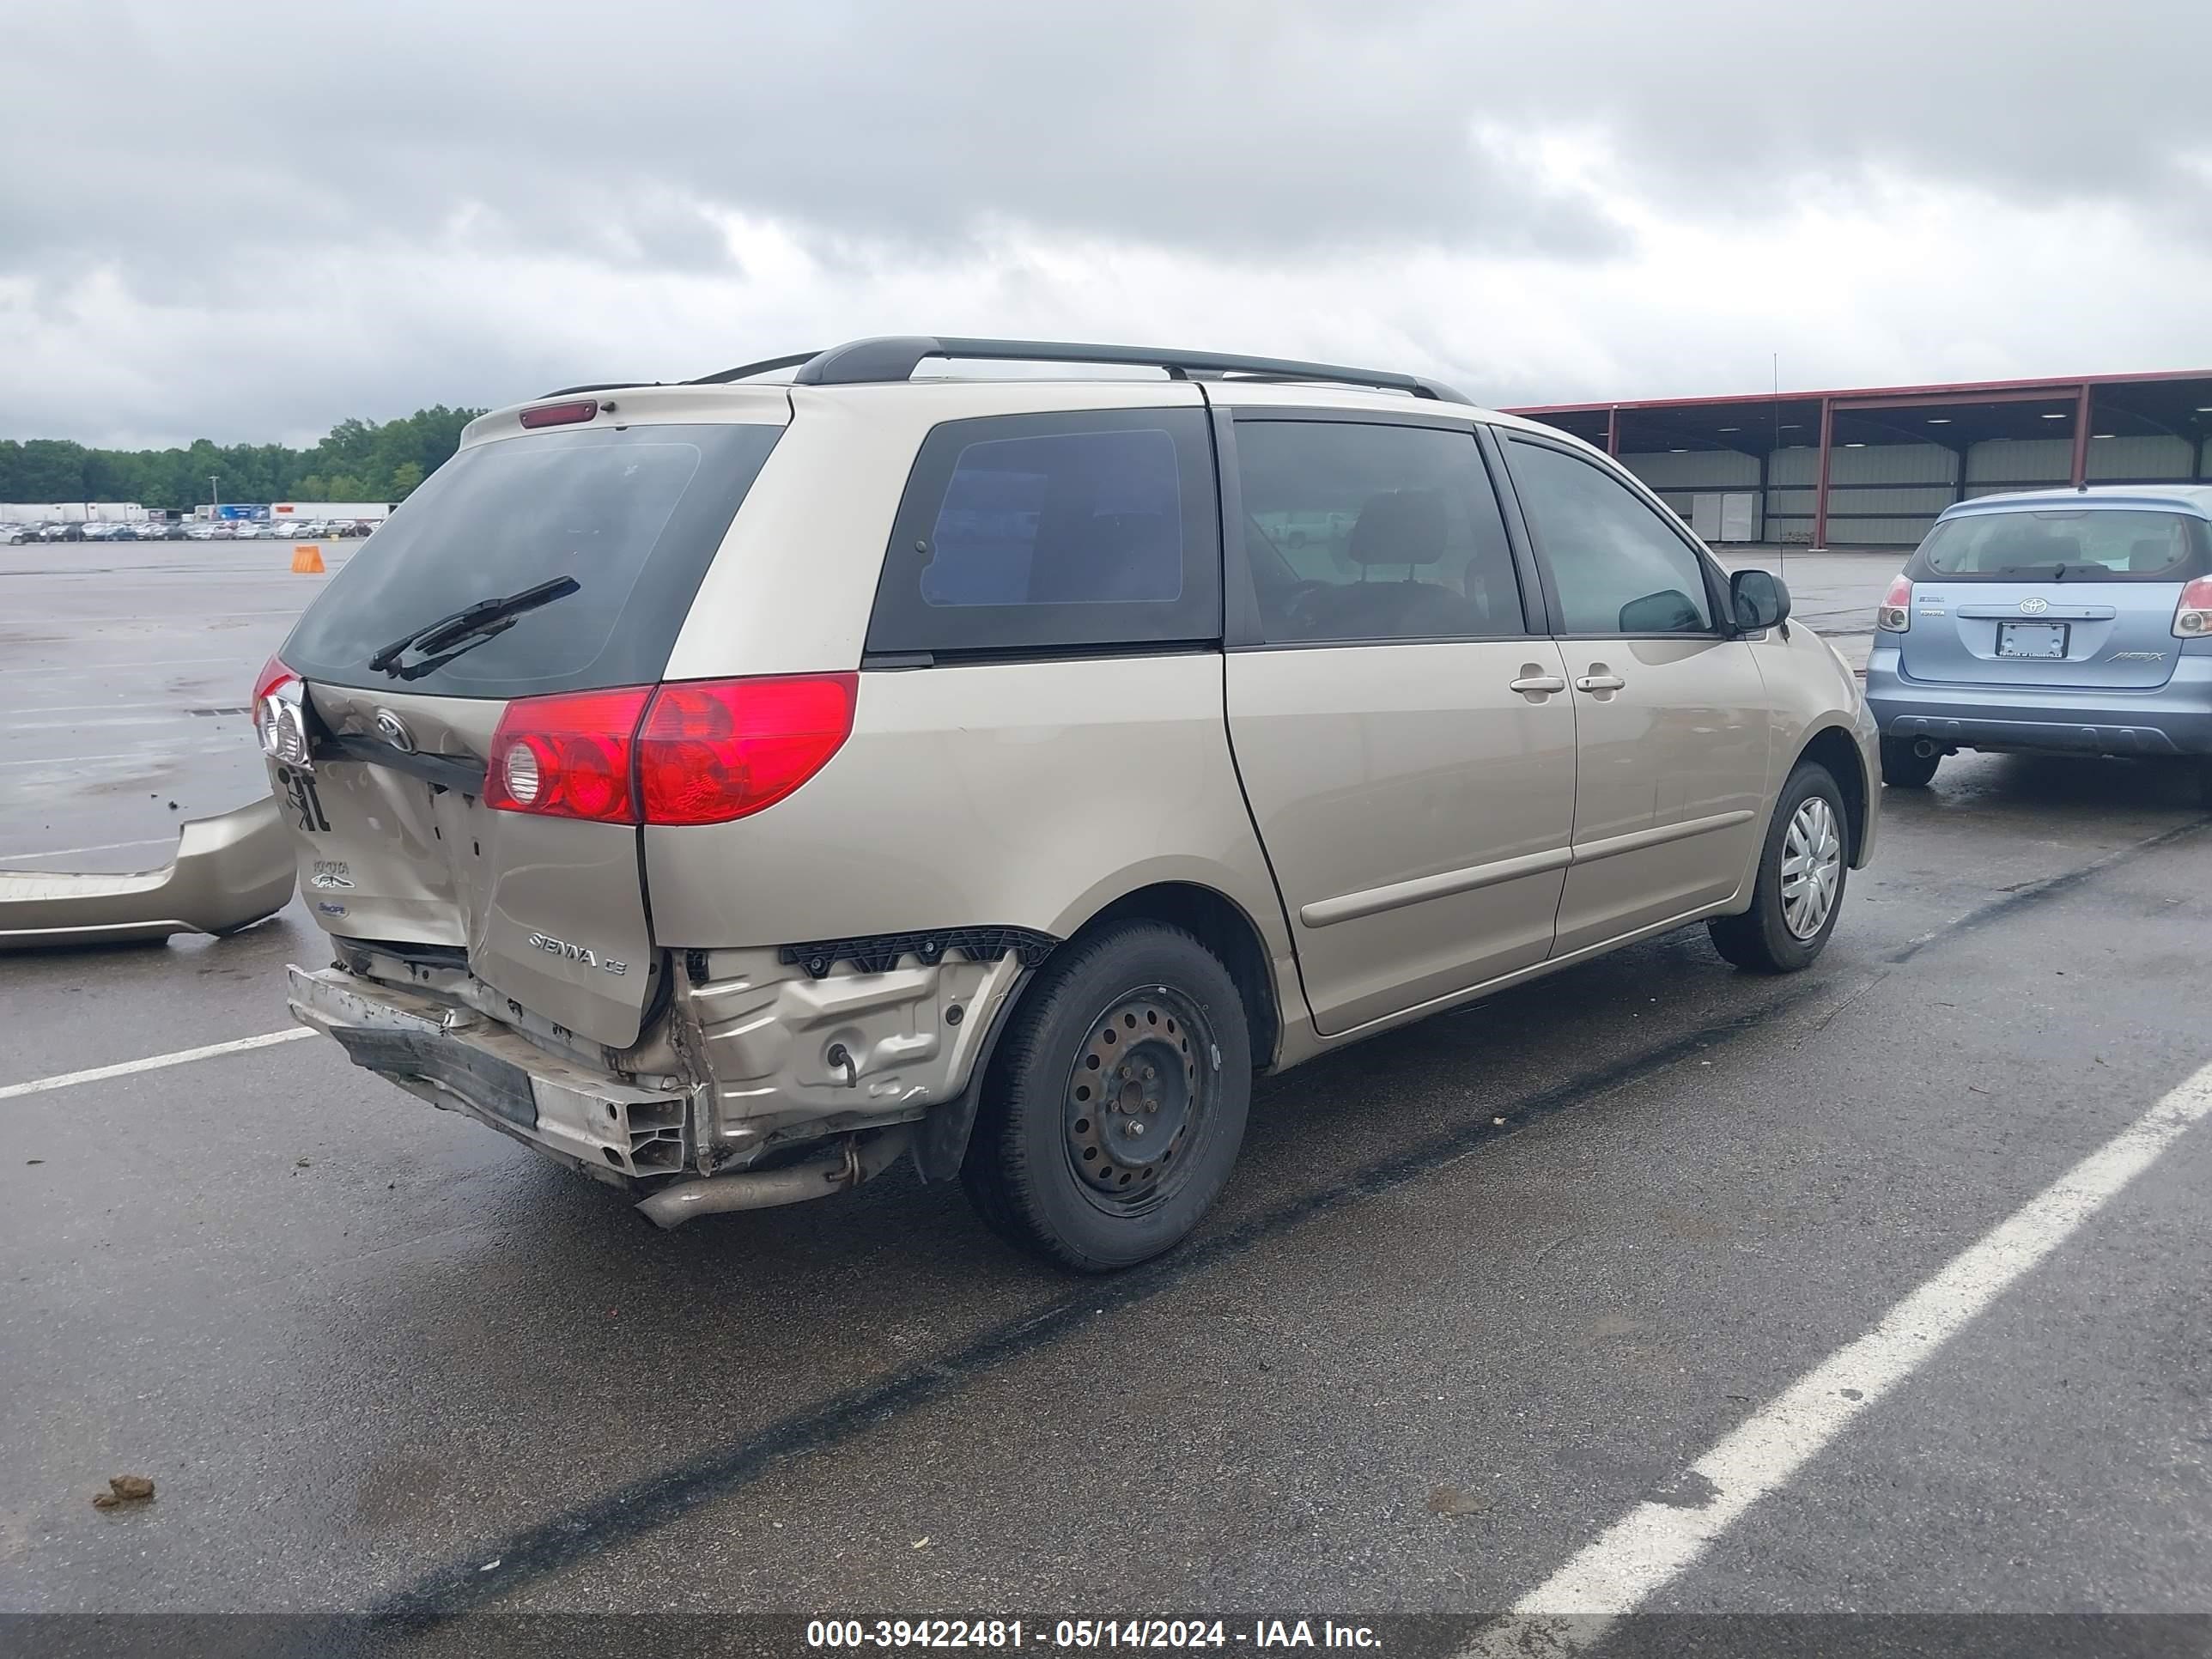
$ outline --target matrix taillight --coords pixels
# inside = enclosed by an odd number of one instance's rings
[[[2185,639],[2201,638],[2212,635],[2212,577],[2200,577],[2187,583],[2183,588],[2172,625],[2172,635]]]
[[[1877,611],[1877,629],[1882,631],[1900,632],[1908,630],[1911,620],[1910,609],[1913,583],[1901,574],[1894,579]]]
[[[485,803],[497,810],[607,822],[675,826],[722,823],[750,815],[790,795],[821,769],[850,736],[858,676],[848,673],[696,682],[519,699],[507,705],[494,738],[487,769]]]

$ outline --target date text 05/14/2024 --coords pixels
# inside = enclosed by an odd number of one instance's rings
[[[830,1619],[808,1621],[806,1645],[818,1649],[928,1649],[1019,1650],[1026,1647],[1068,1650],[1105,1650],[1244,1649],[1259,1650],[1304,1649],[1374,1650],[1382,1647],[1381,1638],[1370,1626],[1323,1619],[1260,1619],[1243,1625],[1218,1620],[1133,1618],[1040,1620],[938,1618],[890,1620]]]

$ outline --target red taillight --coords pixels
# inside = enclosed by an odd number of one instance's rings
[[[526,428],[534,428],[590,421],[595,417],[599,406],[597,399],[586,399],[538,406],[523,410],[519,416],[520,425]]]
[[[2172,626],[2172,635],[2185,639],[2212,636],[2212,577],[2201,577],[2186,583],[2182,591]]]
[[[1877,627],[1881,631],[1902,632],[1909,629],[1911,617],[1910,608],[1913,583],[1901,574],[1894,579],[1877,611]]]
[[[852,728],[858,676],[845,674],[667,684],[659,689],[638,736],[638,775],[645,818],[648,823],[674,825],[724,823],[755,813],[789,796],[817,773],[845,743]]]
[[[498,810],[614,823],[638,822],[631,781],[635,734],[651,693],[650,687],[622,689],[516,699],[505,709],[493,738],[487,766],[485,804]]]
[[[858,676],[845,674],[698,682],[517,699],[503,713],[491,745],[484,799],[494,809],[613,823],[684,825],[724,823],[755,813],[794,793],[827,763],[850,734]]]

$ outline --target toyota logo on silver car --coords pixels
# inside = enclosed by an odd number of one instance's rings
[[[375,712],[374,721],[376,732],[386,744],[403,752],[412,753],[415,750],[415,742],[410,729],[401,719],[389,710],[380,709]]]
[[[2021,599],[2018,609],[2024,614],[2033,615],[2042,614],[2049,610],[2049,600],[2040,597],[2030,597]]]

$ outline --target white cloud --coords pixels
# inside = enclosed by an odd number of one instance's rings
[[[110,441],[309,438],[347,414],[385,417],[429,403],[495,403],[601,377],[675,378],[869,333],[931,331],[1132,340],[1375,363],[1436,374],[1500,403],[1763,390],[1774,351],[1791,386],[2179,367],[2212,363],[2212,174],[2152,117],[2212,46],[2212,14],[2145,4],[1924,8],[1869,0],[1841,31],[1824,9],[1629,3],[1320,6],[1281,3],[743,7],[641,0],[617,15],[565,0],[456,9],[395,0],[377,37],[288,8],[283,96],[155,94],[90,110],[64,93],[86,62],[144,53],[174,86],[269,33],[264,7],[212,0],[189,31],[165,8],[88,3],[39,19],[0,135],[16,167],[0,183],[0,432]]]

